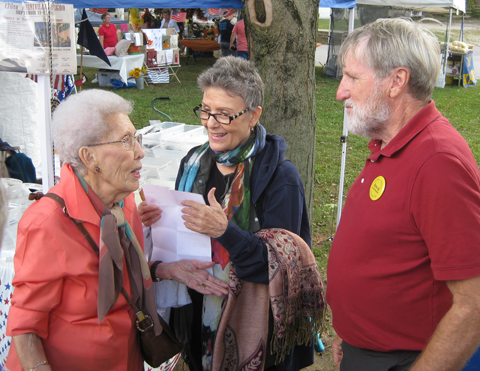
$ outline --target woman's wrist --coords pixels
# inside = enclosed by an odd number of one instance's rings
[[[34,365],[34,366],[29,369],[29,371],[35,371],[33,370],[39,371],[43,369],[50,369],[50,365],[47,360],[45,360],[43,361],[38,363]],[[43,366],[47,366],[48,367],[43,367]]]
[[[155,261],[150,267],[150,272],[152,279],[153,282],[159,282],[163,280],[163,278],[160,278],[157,274],[157,268],[160,263],[162,263],[162,261]]]
[[[150,267],[151,277],[152,275],[152,281],[157,282],[164,280],[169,280],[173,279],[172,273],[170,269],[172,264],[173,263],[167,263],[160,261],[155,261]]]

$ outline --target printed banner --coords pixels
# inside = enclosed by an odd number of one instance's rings
[[[46,2],[24,3],[8,3],[0,2],[0,71],[15,72],[22,72],[32,74],[75,74],[77,68],[76,59],[73,5],[69,4],[54,4]],[[50,49],[52,53],[52,71],[50,71]],[[50,17],[48,17],[48,6],[50,6]]]
[[[476,85],[476,81],[474,68],[473,61],[473,52],[471,52],[464,56],[463,61],[463,86],[466,87],[470,86],[474,86]]]

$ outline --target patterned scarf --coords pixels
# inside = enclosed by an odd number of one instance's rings
[[[212,371],[264,370],[265,354],[270,351],[276,356],[275,364],[281,363],[294,345],[311,344],[314,334],[321,331],[325,306],[321,277],[312,251],[302,238],[291,232],[283,229],[272,228],[259,231],[255,234],[267,245],[269,268],[269,286],[241,280],[237,277],[234,267],[230,269],[229,292],[218,328],[213,352]],[[269,305],[272,310],[274,323],[272,341],[268,350],[268,337]],[[245,327],[245,318],[248,318],[249,325]]]
[[[81,175],[75,172],[93,207],[101,218],[100,230],[99,263],[99,286],[97,302],[97,309],[99,324],[116,303],[123,284],[123,259],[125,255],[130,281],[133,300],[139,308],[150,314],[157,313],[153,295],[152,281],[148,265],[145,259],[142,248],[126,218],[123,211],[124,201],[123,199],[110,210],[85,181]],[[152,315],[155,325],[155,331],[158,335],[161,330],[157,315]]]
[[[254,156],[264,148],[265,144],[266,130],[262,125],[258,124],[255,127],[253,132],[245,143],[230,151],[224,152],[215,152],[215,161],[222,165],[230,166],[238,164]],[[210,148],[209,142],[206,142],[205,144],[198,148],[188,161],[181,179],[178,190],[186,192],[191,192],[193,187],[194,182],[200,167],[200,160]]]

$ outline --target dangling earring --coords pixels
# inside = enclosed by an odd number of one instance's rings
[[[95,172],[99,173],[101,170],[97,165],[94,170],[95,170]]]

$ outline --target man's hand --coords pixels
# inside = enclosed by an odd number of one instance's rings
[[[463,280],[446,281],[453,296],[453,303],[450,309],[441,320],[428,344],[412,367],[410,371],[446,371],[461,370],[468,360],[478,348],[480,344],[480,339],[478,335],[480,324],[480,277],[477,277]]]
[[[332,342],[332,351],[334,363],[340,368],[341,361],[343,357],[342,342],[344,341],[337,335]]]

